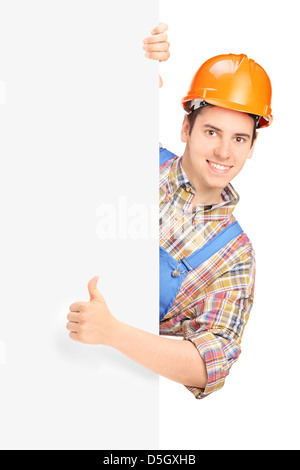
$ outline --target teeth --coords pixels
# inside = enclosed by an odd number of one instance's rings
[[[224,166],[210,162],[211,165],[217,169],[222,170],[226,170],[230,168],[231,167],[225,166]]]

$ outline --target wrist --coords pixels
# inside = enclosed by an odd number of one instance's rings
[[[113,320],[111,324],[108,340],[107,345],[115,349],[119,349],[121,339],[125,337],[125,329],[126,325],[114,317],[113,316]]]

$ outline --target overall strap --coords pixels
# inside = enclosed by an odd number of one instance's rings
[[[190,256],[181,260],[185,267],[190,271],[197,268],[197,267],[216,253],[228,243],[242,233],[243,231],[240,225],[235,221],[223,229],[201,248],[192,253]]]
[[[171,159],[175,157],[176,157],[176,155],[166,149],[161,147],[160,150],[160,158],[159,165],[161,166],[167,162]]]

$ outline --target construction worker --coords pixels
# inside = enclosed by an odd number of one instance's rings
[[[98,277],[93,278],[88,284],[90,302],[76,302],[70,306],[67,328],[72,339],[91,344],[105,344],[115,348],[153,372],[185,385],[198,399],[203,398],[222,387],[231,368],[241,353],[241,339],[253,304],[255,269],[255,258],[252,244],[232,214],[239,197],[230,182],[242,169],[246,161],[252,156],[257,138],[257,129],[268,126],[272,123],[271,102],[271,83],[264,69],[245,55],[227,54],[211,58],[202,65],[194,76],[188,93],[181,101],[186,114],[182,123],[181,139],[185,144],[185,151],[181,157],[174,155],[164,148],[160,148],[160,335],[154,335],[118,321],[111,313],[97,287]],[[169,50],[165,24],[160,24],[144,42],[145,56],[155,60],[168,60]],[[166,336],[181,336],[185,341],[177,341]]]

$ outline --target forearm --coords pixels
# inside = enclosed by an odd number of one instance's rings
[[[174,339],[162,337],[139,329],[119,321],[112,315],[101,293],[97,287],[98,277],[96,276],[89,281],[88,286],[90,297],[90,302],[74,302],[69,308],[67,328],[71,339],[77,341],[88,344],[111,346],[141,365],[155,373],[182,384],[194,387],[205,388],[207,380],[206,367],[195,346],[189,341],[178,341]]]
[[[118,350],[125,355],[146,368],[157,374],[182,384],[201,388],[205,388],[207,380],[206,367],[195,346],[189,341],[178,341],[174,339],[162,337],[133,327],[118,321],[110,346]]]

